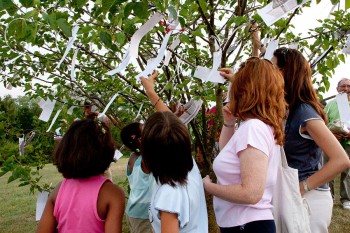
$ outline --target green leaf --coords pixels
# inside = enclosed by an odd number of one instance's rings
[[[132,2],[128,3],[125,7],[124,12],[124,18],[128,18],[128,17],[131,13],[131,12],[133,9],[134,2]]]
[[[27,23],[26,25],[26,20],[22,19],[24,20],[19,20],[17,24],[18,24],[17,35],[17,37],[18,39],[23,38],[26,36],[26,29]]]
[[[55,13],[48,15],[44,15],[43,18],[48,21],[52,29],[57,30],[58,28],[58,26],[56,18],[56,14]]]
[[[115,2],[117,0],[102,0],[102,11],[105,12],[109,11],[109,10]]]
[[[149,16],[148,5],[143,2],[135,2],[133,5],[133,10],[135,15],[140,18],[143,19],[147,19]]]
[[[15,15],[18,9],[18,7],[17,6],[13,4],[14,5],[9,6],[11,7],[6,8],[7,13],[12,16]]]
[[[10,0],[0,0],[0,10],[7,9],[15,4]]]
[[[181,26],[181,28],[185,28],[186,24],[185,26],[185,19],[182,17],[178,17],[179,22]]]
[[[338,56],[340,60],[344,63],[345,63],[345,58],[344,54],[339,54]]]
[[[175,21],[178,17],[176,9],[175,10],[174,6],[170,6],[167,8],[170,13],[173,17],[173,18]]]
[[[100,35],[100,40],[104,43],[106,47],[110,48],[112,45],[112,38],[110,34],[106,32],[101,32]]]
[[[85,6],[88,1],[89,0],[73,0],[72,2],[73,6],[77,7],[75,8],[80,8],[84,6]]]
[[[57,22],[58,26],[67,37],[71,37],[72,35],[71,33],[72,29],[71,31],[71,27],[68,23],[66,19],[61,18],[57,20]]]
[[[350,8],[350,0],[345,0],[345,10],[346,10]]]
[[[35,6],[34,5],[34,0],[19,0],[19,1],[23,6],[27,8]]]
[[[206,12],[207,10],[207,4],[206,0],[199,0],[199,4],[203,11]]]
[[[19,19],[17,20],[12,22],[9,27],[8,32],[11,35],[13,35],[17,38],[15,39],[20,39],[25,37],[26,35],[26,21],[23,19]]]
[[[122,46],[126,42],[126,38],[127,39],[125,34],[122,32],[117,33],[115,34],[115,38],[118,44]]]

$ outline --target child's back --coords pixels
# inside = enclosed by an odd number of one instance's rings
[[[125,207],[125,199],[123,190],[114,184],[107,178],[102,176],[103,172],[109,167],[114,155],[114,146],[109,129],[102,122],[94,120],[84,120],[74,122],[70,127],[59,144],[54,154],[54,163],[65,178],[53,191],[50,195],[43,214],[38,226],[37,232],[68,232],[72,232],[76,233],[83,232],[122,232],[122,220]]]
[[[129,149],[133,151],[131,154],[128,162],[126,174],[129,182],[130,188],[130,192],[126,208],[126,217],[131,233],[149,233],[153,232],[151,225],[149,221],[148,212],[149,207],[154,184],[154,179],[153,177],[146,168],[143,163],[141,154],[140,153],[140,141],[142,128],[142,124],[138,123],[131,123],[122,129],[121,134],[121,138],[123,142]]]

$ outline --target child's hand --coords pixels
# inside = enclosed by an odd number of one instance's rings
[[[146,92],[153,91],[154,91],[154,81],[156,78],[158,74],[158,73],[155,69],[153,73],[153,74],[148,76],[148,78],[141,77],[140,79],[146,91]]]

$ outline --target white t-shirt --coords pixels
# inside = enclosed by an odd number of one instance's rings
[[[177,184],[174,188],[167,184],[163,185],[156,183],[153,192],[149,212],[150,221],[155,232],[156,233],[161,233],[161,224],[159,211],[163,211],[178,214],[179,226],[179,232],[184,233],[208,233],[208,217],[202,179],[198,168],[195,162],[192,169],[188,174],[187,181],[187,185],[183,186]]]
[[[214,209],[218,225],[221,227],[233,227],[242,225],[253,221],[264,220],[273,220],[272,198],[273,188],[276,182],[278,168],[280,161],[280,146],[275,144],[273,128],[258,119],[249,119],[249,120],[242,122],[238,129],[226,145],[215,159],[213,165],[213,169],[217,177],[217,183],[222,185],[237,184],[241,184],[240,165],[239,152],[245,150],[249,145],[263,152],[268,158],[268,167],[266,185],[262,198],[256,205],[238,204],[227,201],[214,196]]]

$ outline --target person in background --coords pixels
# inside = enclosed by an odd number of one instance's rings
[[[340,183],[340,200],[344,209],[350,210],[350,169],[347,169],[341,172]],[[325,109],[325,113],[326,111],[329,121],[329,126],[333,124],[336,121],[340,121],[340,117],[337,102],[335,99],[327,103]],[[348,156],[350,156],[350,133],[346,133],[332,132],[339,141],[345,150]],[[347,93],[347,98],[350,103],[350,79],[342,78],[338,83],[337,88],[338,93]],[[332,195],[334,198],[334,181],[331,181],[330,184]]]
[[[152,227],[149,221],[148,210],[150,204],[154,183],[154,179],[145,165],[140,151],[141,145],[141,136],[143,125],[140,123],[131,123],[123,128],[120,133],[121,139],[124,145],[129,148],[132,152],[128,161],[127,170],[126,170],[130,188],[130,192],[126,208],[126,218],[131,233],[152,233]]]
[[[214,210],[221,233],[232,233],[237,232],[254,233],[258,232],[265,233],[276,233],[272,209],[272,193],[277,177],[277,172],[280,162],[280,150],[284,137],[282,122],[285,116],[287,106],[284,99],[284,91],[283,78],[278,69],[268,60],[252,57],[243,62],[235,75],[232,69],[224,68],[220,70],[222,75],[227,79],[232,81],[230,92],[230,102],[223,107],[224,124],[220,136],[219,144],[220,152],[213,162],[213,169],[217,179],[217,183],[212,183],[211,179],[207,176],[203,179],[206,192],[214,196]],[[241,121],[237,130],[236,126],[236,120]]]
[[[149,218],[155,233],[179,232],[196,233],[208,233],[208,219],[204,192],[202,180],[199,170],[191,154],[191,143],[189,131],[176,115],[168,111],[159,111],[154,113],[146,120],[141,138],[141,152],[146,166],[155,178],[156,184],[154,188],[149,211]],[[156,106],[157,101],[151,97],[151,102]]]
[[[331,181],[340,173],[350,167],[350,162],[346,153],[330,130],[326,127],[327,121],[327,117],[312,85],[311,70],[309,63],[299,51],[283,47],[274,51],[273,55],[272,62],[278,66],[283,75],[285,83],[285,98],[289,107],[289,112],[285,127],[285,139],[284,148],[289,166],[298,170],[301,195],[306,198],[311,211],[310,216],[310,225],[312,233],[324,233],[328,232],[328,227],[331,221],[333,201],[327,182]],[[322,163],[322,150],[328,157],[328,161],[324,166]]]
[[[85,119],[87,120],[78,120],[72,123],[54,152],[53,159],[55,165],[64,178],[55,188],[50,194],[37,229],[37,233],[52,232],[73,232],[77,233],[94,232],[109,232],[122,233],[122,221],[125,208],[125,198],[124,191],[109,179],[103,176],[103,172],[108,168],[113,159],[114,153],[114,145],[111,134],[108,127],[102,122],[98,120]]]

